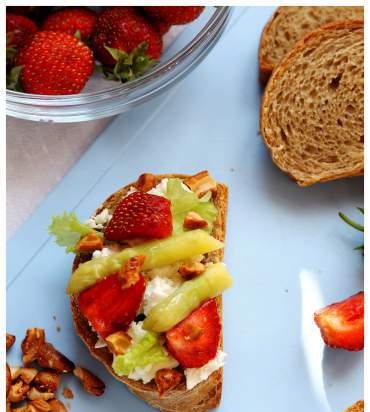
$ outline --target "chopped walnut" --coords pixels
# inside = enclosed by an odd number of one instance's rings
[[[159,180],[155,175],[149,173],[145,173],[140,175],[136,184],[135,183],[135,187],[138,191],[145,192],[149,191],[157,185]]]
[[[198,339],[204,333],[204,329],[201,328],[195,325],[189,324],[184,326],[184,334],[185,332],[184,340],[187,341],[194,341]]]
[[[46,370],[44,371],[39,371],[34,381],[34,385],[36,389],[37,389],[41,392],[50,392],[55,393],[60,385],[61,377],[60,373],[54,371]]]
[[[17,338],[13,335],[12,334],[6,333],[6,350],[10,349],[13,345],[16,339]]]
[[[55,396],[55,394],[50,392],[42,392],[37,389],[34,387],[32,387],[29,391],[27,395],[28,399],[32,400],[41,399],[47,401],[54,398]]]
[[[112,334],[105,338],[106,341],[110,352],[116,355],[121,355],[127,352],[127,351],[131,344],[131,339],[129,335],[123,331],[119,331]]]
[[[169,369],[165,368],[157,371],[155,375],[155,381],[157,388],[160,397],[166,392],[176,387],[183,381],[184,377],[182,373],[174,369]]]
[[[9,404],[9,412],[37,412],[34,407],[32,407],[28,404],[25,405],[20,407],[15,408],[11,408],[11,404]],[[8,412],[8,410],[6,411]]]
[[[198,276],[204,272],[205,271],[205,267],[202,263],[198,262],[196,262],[190,265],[182,264],[181,264],[178,271],[184,279],[189,280],[194,278]]]
[[[48,402],[50,407],[51,407],[50,412],[67,412],[67,410],[63,403],[60,401],[56,399],[54,399]]]
[[[192,229],[205,228],[208,226],[208,222],[204,219],[197,213],[192,211],[191,211],[186,214],[183,224],[183,227],[187,229]]]
[[[12,403],[17,403],[22,401],[26,398],[27,392],[28,392],[30,388],[28,384],[24,383],[21,379],[19,379],[14,383],[12,384],[8,394],[8,400]]]
[[[51,369],[58,372],[68,373],[73,371],[74,367],[74,363],[65,356],[55,349],[53,345],[49,343],[45,343],[39,348],[39,352],[37,358],[38,364],[42,367]]]
[[[212,193],[216,192],[217,188],[217,182],[209,175],[208,171],[201,171],[195,175],[185,178],[183,181],[190,189],[198,195],[198,197],[202,197],[206,192],[211,191]]]
[[[19,377],[24,383],[29,384],[31,383],[37,374],[38,370],[34,368],[13,367],[10,368],[11,372],[11,377],[13,382],[14,381]]]
[[[51,407],[47,401],[43,399],[37,399],[30,402],[31,407],[32,406],[39,412],[49,412],[51,411]]]
[[[88,393],[93,395],[96,396],[100,396],[104,393],[105,385],[103,381],[102,381],[96,376],[92,373],[86,369],[79,366],[75,368],[73,372],[76,377],[80,379],[82,383],[84,388]]]
[[[129,259],[126,263],[120,270],[118,276],[122,289],[128,288],[136,283],[139,279],[140,272],[145,259],[145,255],[138,255]]]
[[[37,359],[40,347],[45,343],[45,334],[44,329],[34,328],[26,330],[26,336],[22,342],[21,347],[23,355],[23,362],[25,366],[29,366],[31,363]]]
[[[74,397],[74,395],[72,391],[69,387],[64,387],[63,392],[63,394],[64,398],[69,399],[73,399]]]
[[[94,233],[91,233],[80,239],[76,246],[76,251],[80,253],[85,253],[92,252],[96,250],[102,250],[103,248],[103,241],[101,237]]]
[[[10,369],[7,363],[6,364],[6,397],[8,396],[11,386],[12,382],[11,373]]]

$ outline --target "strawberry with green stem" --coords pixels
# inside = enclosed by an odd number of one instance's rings
[[[344,221],[349,225],[355,229],[359,231],[364,232],[364,226],[354,221],[347,216],[341,212],[337,213],[339,214],[340,218]],[[364,253],[364,244],[361,245],[355,248],[355,250],[359,250],[363,252],[361,253]],[[364,208],[358,207],[357,208],[363,215],[364,213]]]

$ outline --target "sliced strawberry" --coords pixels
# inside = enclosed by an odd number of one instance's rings
[[[363,349],[364,345],[364,292],[360,292],[340,302],[334,303],[319,310],[314,315],[314,320],[320,329],[324,342],[331,347],[344,349],[352,351],[358,351]]]
[[[122,200],[118,205],[113,214],[112,218],[107,225],[104,233],[105,239],[117,241],[138,238],[164,238],[170,236],[172,232],[172,218],[170,206],[170,201],[160,196],[139,192],[135,192]]]
[[[104,338],[105,337],[115,332],[125,330],[134,319],[141,304],[145,289],[145,280],[141,274],[139,280],[133,285],[123,290],[118,278],[118,274],[114,274],[99,282],[90,288],[80,293],[78,297],[78,301],[81,312],[90,323],[96,332]]]
[[[211,299],[203,303],[199,308],[195,310],[186,318],[167,332],[166,333],[167,348],[174,358],[185,368],[196,368],[201,367],[207,363],[215,357],[217,352],[220,337],[221,327],[220,320],[215,299]]]

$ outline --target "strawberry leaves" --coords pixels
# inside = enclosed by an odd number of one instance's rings
[[[364,232],[364,226],[354,221],[347,216],[341,212],[338,213],[338,214],[341,219],[349,225],[355,229],[359,231]],[[362,252],[363,255],[364,253],[364,244],[360,245],[353,249],[355,250],[358,250]],[[360,212],[360,213],[364,214],[364,208],[358,207],[357,208]]]

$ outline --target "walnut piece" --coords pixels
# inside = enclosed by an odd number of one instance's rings
[[[6,397],[8,397],[9,392],[11,388],[12,381],[11,376],[11,371],[7,363],[6,364]]]
[[[84,388],[88,393],[93,395],[96,396],[101,396],[104,392],[105,386],[104,382],[92,373],[86,369],[79,366],[75,368],[73,372],[76,377],[80,379],[82,383]]]
[[[153,188],[158,184],[159,180],[155,175],[148,173],[144,173],[139,176],[137,183],[135,184],[135,188],[139,191],[143,192],[147,192]]]
[[[41,392],[50,392],[55,393],[60,385],[61,377],[60,373],[54,371],[48,370],[44,370],[46,371],[39,371],[34,381],[34,385],[36,389],[37,389]]]
[[[183,181],[190,189],[198,195],[198,197],[202,197],[206,192],[210,191],[214,194],[217,190],[217,182],[209,175],[208,171],[201,171],[195,175],[185,178]]]
[[[116,355],[121,355],[127,352],[127,351],[131,344],[131,339],[129,335],[123,331],[119,331],[112,334],[105,338],[108,348],[110,352]]]
[[[204,272],[205,271],[205,267],[202,263],[198,262],[195,262],[195,263],[191,265],[181,264],[178,271],[184,279],[189,280],[194,278],[198,276]]]
[[[55,349],[53,345],[49,343],[45,343],[39,347],[39,352],[37,358],[38,364],[42,367],[51,369],[58,372],[65,373],[72,372],[74,368],[74,363],[65,356]]]
[[[37,359],[40,347],[45,343],[45,334],[44,329],[34,328],[26,330],[26,336],[22,342],[21,346],[23,357],[23,362],[25,366],[29,366],[31,363]]]
[[[16,339],[17,338],[13,335],[12,334],[6,333],[6,350],[10,349],[13,345]]]
[[[49,412],[51,411],[51,407],[47,401],[43,399],[37,399],[30,402],[31,407],[32,406],[39,412]]]
[[[63,392],[63,394],[64,398],[69,399],[73,399],[74,397],[74,395],[72,391],[69,387],[64,387]]]
[[[204,219],[197,213],[192,211],[191,211],[186,214],[183,224],[183,227],[187,229],[192,229],[205,228],[208,226],[208,222]]]
[[[50,407],[51,407],[50,412],[67,412],[67,410],[63,403],[60,401],[56,399],[54,399],[48,402]]]
[[[33,381],[38,372],[38,370],[34,368],[14,367],[10,367],[12,381],[14,381],[19,377],[24,383],[29,384]]]
[[[101,237],[94,233],[91,233],[80,239],[76,246],[76,251],[80,253],[85,253],[92,252],[96,250],[102,250],[103,248],[103,241]]]
[[[126,263],[120,270],[118,276],[119,281],[122,289],[128,288],[136,283],[139,279],[140,272],[145,259],[145,255],[138,255],[129,259]]]
[[[155,381],[157,388],[160,397],[166,392],[176,387],[182,382],[184,378],[183,374],[178,371],[174,369],[169,369],[165,368],[157,371],[155,375]]]
[[[55,394],[50,392],[42,392],[37,389],[34,387],[32,387],[29,391],[27,395],[28,399],[30,400],[34,400],[41,399],[47,401],[54,398],[55,396]]]
[[[8,400],[12,403],[17,403],[22,401],[25,399],[30,388],[28,384],[24,383],[21,379],[19,379],[14,383],[12,384],[10,390],[8,394]]]

